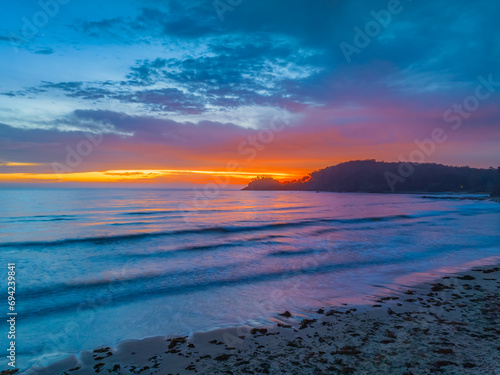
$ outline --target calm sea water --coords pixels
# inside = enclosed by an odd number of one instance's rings
[[[241,324],[264,324],[272,322],[276,312],[287,310],[303,315],[315,308],[398,287],[406,276],[418,273],[428,273],[444,266],[459,267],[471,261],[500,255],[500,204],[491,202],[432,200],[415,195],[342,194],[331,193],[223,191],[200,210],[193,205],[194,192],[190,190],[88,189],[19,190],[1,189],[0,194],[0,256],[6,295],[7,262],[15,262],[17,269],[17,364],[24,369],[38,363],[51,362],[72,353],[102,345],[112,345],[122,340],[169,334],[187,334],[196,331]],[[1,334],[2,349],[8,347],[6,334]],[[0,369],[7,369],[6,358],[1,355]]]

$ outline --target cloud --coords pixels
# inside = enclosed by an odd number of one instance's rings
[[[7,35],[0,35],[0,42],[19,43],[23,43],[27,42],[23,39],[14,34],[11,33]]]
[[[120,81],[70,82],[43,82],[40,89],[62,91],[66,96],[95,102],[116,101],[123,103],[132,103],[141,105],[147,110],[165,113],[196,114],[221,109],[225,110],[248,106],[275,107],[295,111],[304,107],[304,103],[314,101],[310,96],[303,97],[288,90],[290,80],[299,86],[301,82],[308,83],[307,79],[318,72],[321,67],[310,64],[310,51],[297,51],[293,42],[278,39],[273,41],[264,39],[254,43],[214,44],[207,45],[209,53],[183,58],[163,58],[138,60],[124,80]]]
[[[243,170],[302,173],[342,161],[363,158],[375,158],[381,160],[396,161],[416,148],[415,140],[423,141],[430,137],[434,128],[439,127],[445,129],[448,139],[428,161],[438,162],[448,160],[446,155],[467,144],[468,156],[474,165],[491,164],[491,155],[495,155],[499,147],[500,129],[496,120],[499,116],[498,107],[491,102],[472,115],[460,130],[455,131],[447,124],[442,121],[442,112],[437,111],[428,113],[423,117],[418,115],[418,108],[413,111],[396,106],[390,107],[373,107],[343,109],[335,108],[312,108],[304,111],[303,116],[292,121],[283,131],[276,133],[270,143],[261,143],[258,149],[250,144],[251,139],[259,139],[259,129],[246,129],[234,124],[211,121],[183,122],[146,116],[133,116],[111,111],[81,109],[73,112],[70,117],[56,122],[71,124],[75,130],[69,131],[64,128],[22,129],[0,124],[0,160],[14,160],[18,162],[46,163],[45,166],[33,167],[33,170],[50,172],[50,164],[54,162],[65,163],[70,148],[76,150],[79,143],[88,140],[86,133],[102,134],[102,141],[74,172],[117,170],[194,170],[223,170],[230,159],[241,162]],[[257,156],[254,160],[248,161],[249,149],[254,149]],[[485,144],[484,139],[491,140]]]
[[[443,111],[474,93],[478,76],[491,74],[499,81],[500,34],[496,33],[499,5],[494,2],[477,3],[461,0],[452,3],[442,0],[424,4],[401,0],[402,12],[392,15],[389,23],[347,62],[339,46],[340,42],[353,43],[357,27],[362,29],[387,7],[387,0],[318,0],[312,3],[304,0],[244,1],[226,14],[222,23],[211,1],[123,1],[121,8],[76,17],[66,35],[58,34],[56,55],[50,58],[53,68],[26,65],[34,71],[19,78],[14,62],[6,76],[16,77],[2,93],[6,114],[15,105],[16,116],[26,129],[2,128],[5,160],[51,160],[65,157],[65,146],[77,144],[82,135],[74,130],[104,131],[107,140],[89,161],[89,168],[104,165],[109,168],[130,164],[139,169],[143,164],[165,169],[171,163],[178,166],[211,165],[233,157],[240,142],[266,125],[275,112],[287,112],[293,120],[291,126],[262,155],[268,160],[258,165],[292,167],[298,157],[309,167],[328,159],[332,161],[364,157],[394,160],[417,139],[426,138],[434,126],[443,126]],[[498,100],[496,92],[467,122],[441,149],[454,156],[468,139],[472,154],[479,155],[479,144],[486,144],[491,159],[498,155],[493,138],[498,133]],[[36,103],[51,103],[38,119],[25,115]],[[69,62],[83,57],[85,69],[78,75]],[[43,54],[54,53],[52,49],[33,45],[30,50]],[[1,32],[0,41],[9,42],[8,33]],[[58,20],[46,27],[48,36]],[[477,160],[487,161],[483,150]],[[38,85],[33,76],[45,78]]]
[[[54,50],[51,48],[50,48],[46,47],[48,48],[43,48],[35,51],[34,53],[36,54],[49,55],[54,53]]]
[[[168,114],[197,115],[204,112],[235,109],[246,106],[276,107],[299,113],[309,106],[362,104],[374,100],[418,101],[425,105],[431,102],[423,96],[431,93],[434,103],[447,101],[442,98],[451,95],[463,95],[474,85],[477,75],[494,70],[500,54],[500,43],[494,43],[499,37],[493,32],[496,21],[492,15],[496,4],[480,7],[463,0],[448,6],[442,1],[420,6],[405,0],[401,0],[402,12],[391,16],[391,22],[358,54],[354,55],[352,64],[347,63],[339,47],[340,42],[354,43],[355,27],[364,28],[367,23],[374,20],[373,14],[387,9],[387,1],[365,2],[361,1],[320,0],[313,5],[301,0],[291,3],[286,0],[242,2],[220,22],[212,3],[200,0],[187,3],[178,1],[150,2],[146,6],[126,14],[76,21],[73,26],[80,32],[110,43],[120,44],[163,43],[173,52],[169,55],[153,58],[138,58],[123,81],[53,82],[43,84],[42,89],[63,90],[68,97],[102,103],[113,102],[136,104],[149,111]],[[467,17],[459,10],[467,8]]]
[[[177,1],[152,2],[135,15],[111,17],[75,24],[79,31],[105,39],[108,33],[136,43],[157,40],[172,46],[174,57],[161,57],[137,60],[123,81],[107,82],[82,82],[72,87],[72,82],[55,82],[45,86],[66,91],[68,97],[104,102],[108,100],[141,105],[146,110],[187,115],[222,109],[229,110],[244,106],[265,106],[282,108],[294,112],[303,111],[307,106],[330,105],[333,101],[339,105],[350,105],[372,100],[429,102],[423,95],[431,94],[441,102],[445,96],[466,93],[475,83],[478,74],[494,70],[500,53],[500,47],[491,41],[499,38],[492,32],[495,20],[490,16],[494,6],[484,9],[462,1],[449,7],[442,7],[443,1],[421,7],[407,1],[401,1],[403,12],[391,16],[391,22],[358,54],[354,55],[352,64],[347,63],[339,47],[340,42],[354,43],[355,27],[364,28],[367,23],[374,20],[373,14],[387,8],[387,1],[378,1],[368,4],[362,1],[321,1],[313,5],[304,1],[291,2],[279,0],[271,3],[260,1],[242,3],[221,22],[211,4],[200,1],[184,4]],[[470,11],[467,18],[456,12],[463,5]],[[202,47],[189,50],[193,43]]]
[[[221,28],[215,21],[215,13],[211,7],[211,5],[207,6],[204,2],[195,0],[188,3],[181,3],[172,0],[156,6],[162,5],[163,9],[158,8],[146,7],[141,8],[135,17],[120,17],[108,18],[97,21],[85,21],[74,24],[74,27],[77,31],[85,33],[90,36],[97,38],[105,38],[109,37],[118,38],[123,42],[127,42],[129,36],[133,35],[142,42],[147,42],[154,38],[162,38],[166,36],[188,38],[196,38],[208,35],[212,35]]]

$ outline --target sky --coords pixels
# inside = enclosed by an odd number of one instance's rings
[[[500,165],[500,34],[498,30],[499,2],[470,0],[420,2],[408,0],[314,0],[123,0],[119,1],[25,0],[2,2],[0,16],[0,184],[24,183],[47,184],[145,184],[173,186],[217,182],[226,185],[243,184],[259,174],[287,180],[299,178],[315,170],[350,160],[418,161],[487,168]]]

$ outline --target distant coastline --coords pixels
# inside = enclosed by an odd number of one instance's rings
[[[315,171],[299,180],[281,182],[271,177],[261,176],[251,181],[243,190],[271,191],[276,190],[336,192],[385,193],[468,193],[472,194],[485,193],[497,198],[500,194],[500,168],[478,169],[480,168],[448,166],[431,163],[412,164],[408,163],[382,162],[374,160],[357,160],[343,163]]]

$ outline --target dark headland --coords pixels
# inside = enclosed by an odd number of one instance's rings
[[[244,190],[283,190],[306,191],[345,192],[383,193],[404,193],[423,192],[434,193],[445,192],[468,193],[488,193],[494,196],[500,196],[500,168],[478,169],[480,168],[448,166],[431,163],[413,163],[381,162],[374,160],[359,160],[346,162],[315,171],[299,180],[281,182],[265,175],[252,180]]]

